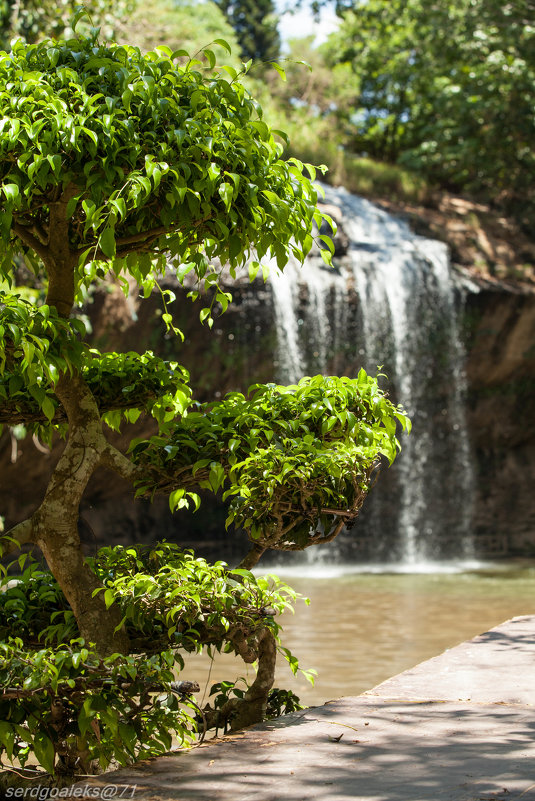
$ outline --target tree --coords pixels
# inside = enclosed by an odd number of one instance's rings
[[[36,512],[1,538],[4,555],[28,543],[40,547],[52,575],[26,567],[27,594],[16,587],[0,597],[0,630],[8,631],[14,614],[21,637],[0,644],[2,680],[9,689],[0,699],[0,748],[20,759],[29,741],[41,764],[53,772],[57,755],[69,766],[83,764],[91,748],[105,766],[113,755],[122,762],[166,742],[154,734],[170,721],[149,693],[157,688],[175,692],[171,668],[182,663],[177,648],[229,647],[248,661],[260,660],[257,679],[242,699],[226,699],[222,706],[241,726],[262,715],[273,680],[276,625],[267,609],[281,610],[288,601],[247,572],[266,548],[297,549],[333,539],[344,523],[357,516],[381,456],[393,461],[399,447],[395,427],[409,422],[363,370],[356,379],[315,377],[293,387],[255,386],[248,397],[235,393],[214,404],[194,406],[186,370],[147,353],[102,354],[86,345],[84,325],[71,314],[89,287],[112,271],[128,292],[129,281],[148,295],[168,269],[181,281],[193,278],[192,299],[205,289],[211,301],[199,314],[209,327],[217,310],[224,311],[232,297],[218,286],[223,263],[233,273],[248,261],[251,278],[267,269],[257,259],[271,258],[283,270],[290,252],[303,261],[325,216],[316,208],[317,192],[298,160],[280,161],[280,147],[232,67],[218,71],[211,48],[203,49],[204,63],[190,58],[180,66],[167,46],[144,55],[135,47],[102,44],[95,29],[86,36],[29,45],[17,41],[11,53],[0,54],[0,234],[2,241],[0,316],[0,423],[21,423],[46,440],[59,430],[68,438]],[[146,553],[132,548],[104,553],[91,562],[82,556],[77,529],[79,504],[91,474],[104,465],[136,485],[138,494],[168,493],[172,509],[198,504],[197,487],[220,491],[231,500],[229,519],[242,525],[252,541],[251,553],[234,573],[164,548]],[[148,441],[133,442],[128,455],[111,446],[106,431],[136,420],[142,412],[153,416],[160,431]],[[46,283],[46,302],[39,306],[23,299],[14,279],[21,259]],[[162,290],[167,330],[176,330],[166,305],[172,293]],[[320,234],[327,264],[332,241]],[[241,700],[254,710],[254,717],[240,713]],[[43,650],[39,635],[53,646]]]
[[[239,67],[239,48],[234,30],[216,3],[211,0],[200,2],[192,2],[188,0],[150,0],[137,5],[128,16],[121,19],[116,36],[117,41],[140,47],[143,51],[150,50],[163,42],[173,50],[182,48],[191,53],[197,52],[215,39],[222,38],[230,45],[234,58],[230,64],[235,67]],[[214,49],[216,54],[225,52],[216,44]],[[229,54],[225,53],[227,60]]]
[[[274,60],[278,58],[280,47],[280,39],[277,28],[277,22],[275,14],[275,6],[273,0],[216,0],[236,34],[244,61],[251,59],[258,62]]]
[[[170,50],[142,57],[134,48],[101,45],[94,36],[54,44],[48,41],[29,47],[19,43],[2,61],[3,110],[1,235],[5,246],[1,271],[10,283],[15,255],[20,252],[35,269],[40,258],[48,279],[46,305],[34,312],[7,298],[4,316],[17,332],[7,347],[8,368],[16,369],[16,354],[26,344],[19,378],[52,423],[58,400],[70,424],[69,441],[39,511],[13,534],[38,543],[79,619],[83,635],[107,651],[125,647],[112,614],[103,625],[99,598],[87,601],[96,587],[79,554],[76,531],[76,510],[85,485],[99,461],[104,461],[128,474],[132,468],[109,449],[101,430],[100,410],[80,369],[93,370],[98,383],[106,358],[93,357],[73,336],[73,326],[67,320],[84,287],[113,268],[124,282],[128,274],[148,292],[170,259],[179,264],[179,278],[193,271],[205,285],[215,287],[214,301],[226,306],[230,298],[218,290],[217,275],[207,259],[219,258],[235,269],[254,243],[261,257],[271,249],[283,267],[290,239],[297,254],[310,247],[315,191],[296,166],[280,162],[273,137],[240,86],[214,74],[206,78],[190,63],[184,68],[174,68]],[[172,390],[156,403],[161,422],[186,409],[191,395],[184,372],[176,369]],[[152,362],[148,371],[161,385],[161,364]],[[134,360],[125,371],[144,371],[146,362]],[[58,336],[53,348],[47,337],[51,332]]]
[[[72,34],[71,23],[73,16],[79,4],[78,0],[62,0],[58,3],[47,0],[1,0],[0,5],[0,47],[7,48],[12,39],[21,38],[29,42],[35,42],[44,36],[48,36],[57,38],[66,34]],[[84,4],[91,18],[89,24],[99,26],[106,37],[111,39],[116,31],[118,20],[132,10],[133,0],[90,0]]]
[[[289,51],[284,61],[285,81],[281,81],[275,70],[267,71],[254,85],[255,96],[259,97],[266,112],[277,127],[282,127],[289,135],[290,143],[285,152],[306,161],[325,162],[333,173],[336,182],[337,163],[341,159],[343,145],[347,138],[347,129],[352,133],[352,126],[348,123],[358,98],[351,68],[348,63],[327,63],[324,53],[325,45],[314,47],[313,36],[292,40],[288,43]]]
[[[457,190],[480,191],[496,199],[505,198],[517,205],[533,201],[533,190],[529,176],[533,171],[533,143],[535,139],[535,118],[532,99],[535,87],[534,6],[530,0],[514,3],[499,3],[494,0],[452,0],[448,3],[370,0],[365,3],[353,3],[353,9],[345,13],[339,32],[330,38],[331,63],[342,61],[351,63],[359,93],[358,109],[354,118],[353,148],[385,160],[399,162],[421,171],[437,182]]]

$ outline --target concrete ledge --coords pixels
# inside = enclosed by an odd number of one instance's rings
[[[463,700],[481,703],[497,703],[531,705],[535,704],[535,616],[515,618],[469,641],[465,642],[386,681],[364,694],[382,697],[400,697],[408,699],[429,698],[436,700]]]
[[[361,696],[345,698],[281,718],[191,751],[158,758],[126,769],[87,780],[88,792],[84,797],[113,797],[95,794],[95,789],[117,784],[116,798],[120,798],[121,787],[129,786],[122,796],[142,801],[356,801],[535,801],[535,616],[517,618],[389,680]]]

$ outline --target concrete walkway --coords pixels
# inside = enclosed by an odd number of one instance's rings
[[[87,781],[92,798],[97,787],[108,785],[106,789],[118,785],[116,796],[140,801],[380,801],[535,801],[535,616],[515,618],[393,678],[362,695],[344,698],[282,718],[188,752],[159,758]]]

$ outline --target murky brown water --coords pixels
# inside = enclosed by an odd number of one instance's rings
[[[525,563],[483,566],[463,572],[404,574],[354,572],[340,575],[340,570],[311,569],[308,575],[293,575],[280,569],[277,573],[297,590],[311,598],[310,607],[299,601],[295,614],[285,616],[283,643],[297,655],[303,668],[316,668],[319,674],[313,688],[301,677],[294,677],[280,656],[276,686],[294,689],[305,704],[314,705],[345,695],[355,695],[408,668],[490,628],[513,616],[535,613],[535,565]],[[211,669],[208,660],[194,657],[180,678],[196,678],[204,689],[217,681],[248,675],[251,680],[255,673],[238,659],[227,655],[217,655]]]

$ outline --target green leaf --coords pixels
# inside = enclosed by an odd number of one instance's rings
[[[218,192],[224,203],[225,207],[227,211],[229,210],[232,202],[234,191],[233,186],[228,183],[223,183],[218,187]]]
[[[46,417],[51,422],[54,417],[56,412],[56,408],[52,400],[47,396],[45,396],[41,404],[41,408]]]
[[[274,61],[269,62],[269,63],[272,68],[275,69],[283,81],[287,81],[285,70],[276,62]]]
[[[131,109],[131,102],[133,95],[133,91],[129,88],[124,90],[121,96],[122,103],[126,111],[130,113]]]
[[[54,774],[55,751],[54,744],[47,734],[41,731],[37,731],[34,735],[33,740],[33,749],[38,762],[44,769],[47,773]]]
[[[15,732],[12,726],[8,722],[4,721],[0,721],[0,742],[5,748],[8,759],[12,758],[15,739]]]
[[[187,490],[180,488],[170,493],[169,499],[169,507],[172,512],[181,507],[183,501]]]
[[[331,254],[334,255],[335,249],[334,243],[330,237],[326,235],[322,235],[320,234],[318,238],[324,243],[326,244]]]
[[[107,227],[102,233],[99,238],[99,245],[104,254],[109,258],[114,258],[116,251],[115,232],[113,228]]]
[[[111,589],[106,589],[104,593],[104,600],[106,608],[107,609],[115,602],[115,598],[114,594]]]
[[[13,183],[2,184],[2,189],[8,201],[15,201],[18,199],[20,192],[18,185]]]
[[[213,44],[216,44],[220,46],[226,50],[229,55],[233,54],[231,48],[229,44],[226,40],[221,38],[216,38],[218,39],[213,40]]]
[[[258,261],[253,261],[249,263],[248,273],[249,277],[249,281],[252,283],[255,279],[259,271],[261,266]]]
[[[202,309],[199,314],[200,322],[203,323],[208,320],[208,322],[210,322],[211,316],[211,309],[207,307]]]
[[[202,50],[205,57],[206,57],[210,67],[212,69],[214,68],[216,63],[216,59],[215,55],[212,50],[206,48]]]
[[[91,19],[88,11],[86,7],[82,5],[78,5],[73,15],[71,25],[73,31],[75,31],[80,19],[87,17],[91,23]]]

